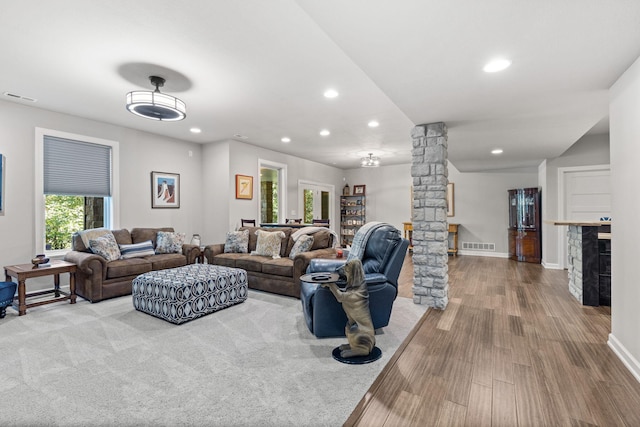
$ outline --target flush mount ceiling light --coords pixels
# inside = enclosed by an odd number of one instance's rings
[[[369,153],[368,157],[365,157],[361,158],[361,166],[364,167],[377,167],[380,165],[380,161],[379,157],[375,157],[374,158],[373,153]]]
[[[486,64],[483,68],[483,72],[484,71],[488,73],[498,72],[503,70],[507,68],[511,65],[511,61],[507,59],[499,58],[500,59],[495,59]]]
[[[334,89],[329,89],[324,92],[324,96],[327,98],[334,98],[338,96],[340,94]]]
[[[330,135],[330,131],[326,129],[324,129],[319,132],[319,134],[322,136],[328,136]]]
[[[151,85],[155,85],[155,91],[133,91],[128,93],[126,99],[127,103],[126,106],[129,111],[139,116],[155,120],[164,121],[177,121],[186,118],[186,106],[184,102],[177,98],[160,92],[159,88],[163,86],[165,82],[164,78],[156,76],[150,76]]]
[[[368,124],[369,127],[374,128],[378,127],[379,126],[379,122],[375,120],[371,120]]]
[[[283,137],[282,139],[281,137],[281,142],[286,143],[292,142],[290,141],[292,140],[288,137]]]
[[[503,150],[498,148],[497,149],[493,149],[491,152],[491,154],[496,155],[502,154],[503,152]]]

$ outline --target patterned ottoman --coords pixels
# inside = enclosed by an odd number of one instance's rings
[[[133,306],[138,310],[160,318],[175,324],[180,324],[185,322],[242,302],[246,299],[248,294],[247,275],[245,270],[214,265],[204,264],[194,264],[176,268],[154,271],[140,275],[133,280],[132,286]]]

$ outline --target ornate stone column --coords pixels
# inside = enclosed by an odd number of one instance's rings
[[[413,248],[414,282],[413,290],[415,303],[424,304],[439,309],[444,309],[448,303],[448,236],[446,195],[448,180],[447,157],[447,126],[442,122],[415,126],[412,131],[413,155],[411,172],[413,179]]]

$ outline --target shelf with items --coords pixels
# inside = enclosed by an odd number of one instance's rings
[[[366,220],[366,200],[364,195],[343,195],[340,197],[341,215],[340,226],[341,241],[341,245],[345,247],[352,244],[353,237],[361,226],[365,224]]]

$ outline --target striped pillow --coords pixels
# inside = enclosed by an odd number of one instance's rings
[[[151,239],[143,242],[134,244],[123,244],[119,245],[121,255],[120,259],[127,259],[147,256],[156,254],[155,253]]]

